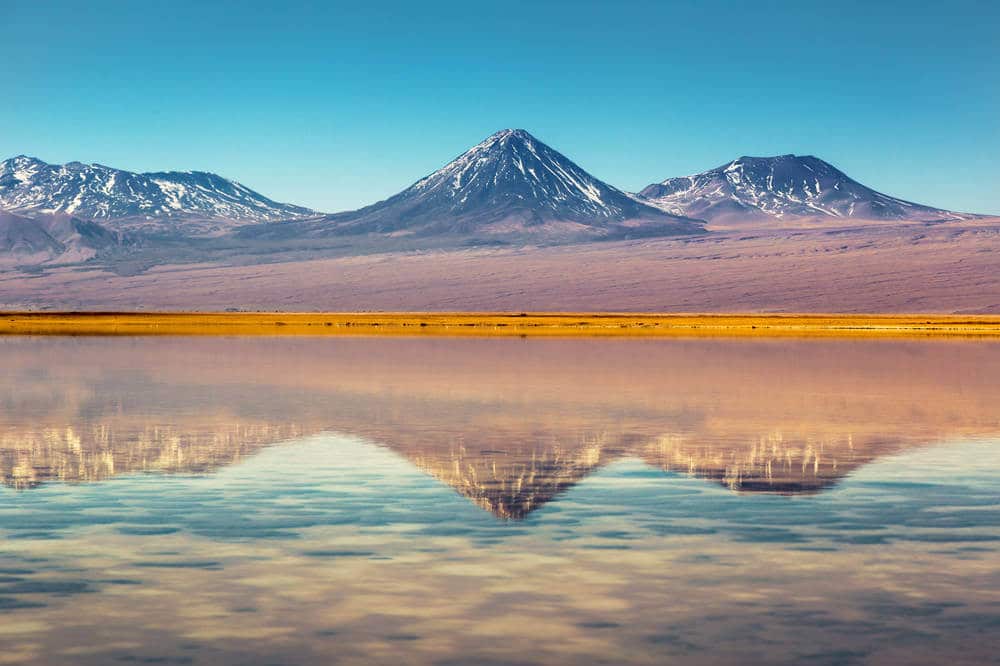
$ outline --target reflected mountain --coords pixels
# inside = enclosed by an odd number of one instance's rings
[[[0,479],[4,485],[19,489],[33,488],[47,481],[80,482],[102,481],[118,475],[148,472],[202,474],[236,463],[272,443],[297,437],[300,433],[295,425],[237,423],[199,424],[183,426],[111,422],[88,424],[82,426],[50,427],[23,432],[9,431],[0,434]]]
[[[1000,344],[938,341],[371,339],[0,338],[0,359],[6,371],[0,382],[0,477],[6,486],[26,490],[48,481],[85,482],[144,472],[202,474],[236,463],[267,446],[321,432],[349,433],[389,449],[500,518],[521,519],[606,464],[636,458],[655,468],[705,478],[739,493],[820,493],[866,463],[930,443],[999,433]]]
[[[915,441],[908,445],[901,439],[890,441],[870,440],[856,445],[850,433],[842,438],[806,436],[788,439],[780,431],[758,436],[750,432],[729,441],[713,441],[693,435],[671,434],[643,438],[631,433],[590,433],[571,440],[535,433],[513,445],[504,442],[464,444],[443,450],[428,441],[424,447],[382,441],[385,446],[405,456],[410,462],[500,518],[521,519],[606,464],[636,457],[655,469],[711,480],[733,491],[749,493],[813,494],[830,487],[856,469],[879,457],[939,440]],[[459,438],[478,439],[473,432]]]
[[[665,436],[642,448],[641,458],[652,466],[716,481],[736,492],[811,493],[830,487],[853,470],[877,457],[867,442],[861,451],[855,450],[852,434],[840,439],[804,437],[788,439],[779,431],[754,438],[748,436],[743,441],[721,442],[701,441],[693,442],[674,436]],[[893,450],[892,444],[878,447],[882,456]]]

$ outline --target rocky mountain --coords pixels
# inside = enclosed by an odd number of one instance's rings
[[[31,218],[0,211],[0,263],[11,263],[19,265],[26,265],[57,261],[67,263],[78,263],[112,251],[134,247],[135,241],[126,234],[110,230],[97,223],[63,214],[41,215]]]
[[[21,155],[0,163],[0,209],[21,214],[39,214],[64,213],[78,218],[106,222],[116,229],[180,229],[194,233],[209,233],[240,224],[273,221],[317,214],[309,209],[276,202],[238,183],[214,174],[198,171],[135,173],[100,165],[75,162],[64,164],[49,164],[38,159]]]
[[[442,168],[390,198],[359,210],[281,225],[260,225],[239,230],[239,236],[264,238],[319,237],[344,235],[377,234],[398,237],[441,237],[499,241],[560,242],[701,233],[702,222],[665,212],[639,200],[597,179],[522,129],[508,129],[495,133]]]
[[[672,214],[699,218],[718,223],[765,221],[784,221],[806,218],[854,218],[872,220],[893,220],[926,221],[969,217],[956,213],[910,202],[880,193],[859,183],[825,161],[812,156],[789,155],[770,157],[742,157],[718,168],[696,175],[672,178],[646,187],[638,194],[641,199]]]

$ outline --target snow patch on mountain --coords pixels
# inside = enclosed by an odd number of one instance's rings
[[[488,204],[528,202],[561,215],[613,218],[620,216],[633,207],[624,193],[594,178],[564,157],[521,129],[506,129],[496,133],[467,151],[447,165],[416,183],[398,197],[416,194],[446,205],[454,212]]]
[[[696,175],[673,178],[646,187],[638,194],[641,199],[668,212],[715,221],[752,220],[785,220],[803,218],[856,218],[878,220],[960,220],[970,216],[918,204],[880,193],[855,181],[828,163],[813,156],[798,156],[790,154],[772,157],[742,157],[718,168]]]
[[[181,218],[223,221],[237,223],[268,222],[315,215],[315,210],[276,202],[244,186],[211,173],[193,171],[177,172],[134,173],[100,165],[75,162],[60,165],[21,155],[0,163],[0,209],[22,213],[52,214],[67,213],[81,218],[102,221],[128,220],[132,221]]]

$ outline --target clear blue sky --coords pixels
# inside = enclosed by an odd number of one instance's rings
[[[497,129],[522,126],[597,176],[625,190],[718,166],[740,155],[811,154],[827,159],[864,183],[894,195],[952,209],[1000,213],[1000,2],[667,2],[363,2],[39,1],[0,0],[0,40],[4,53],[0,74],[0,155],[31,154],[51,162],[77,160],[136,170],[196,169],[219,172],[277,199],[333,211],[351,208],[388,196],[432,171]]]

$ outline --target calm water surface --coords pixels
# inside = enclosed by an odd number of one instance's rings
[[[988,342],[719,340],[0,338],[0,664],[166,663],[171,664],[997,664],[1000,629],[1000,345]]]

